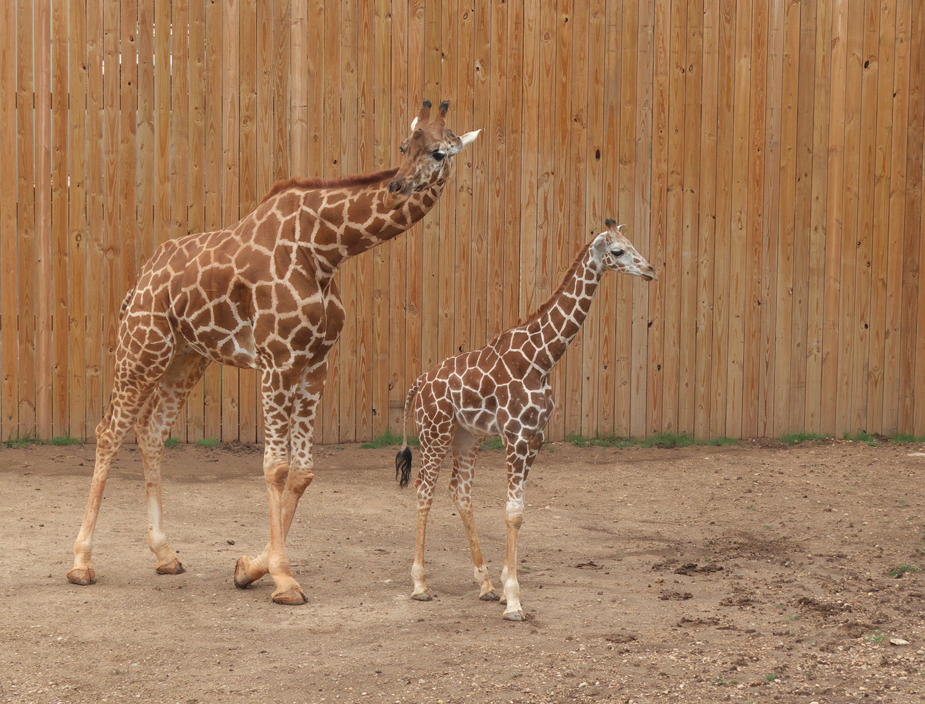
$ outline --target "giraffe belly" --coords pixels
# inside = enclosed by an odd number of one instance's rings
[[[206,335],[198,334],[191,339],[187,339],[187,343],[200,354],[220,364],[242,368],[257,368],[257,357],[252,328],[246,326],[232,334],[227,332],[217,334],[213,331]]]

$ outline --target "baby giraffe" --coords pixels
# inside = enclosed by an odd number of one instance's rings
[[[483,559],[473,517],[471,494],[476,454],[484,437],[501,435],[505,445],[508,474],[506,513],[507,539],[502,577],[505,620],[524,621],[517,578],[516,543],[524,512],[524,485],[530,468],[544,440],[543,430],[555,405],[548,376],[584,322],[604,271],[613,270],[657,281],[655,269],[634,248],[611,218],[606,221],[606,229],[581,250],[555,294],[525,321],[499,334],[483,348],[449,358],[417,379],[411,387],[405,401],[403,446],[396,458],[396,473],[403,488],[409,481],[412,457],[406,441],[409,408],[417,395],[414,413],[420,432],[422,466],[416,482],[418,505],[417,539],[412,575],[414,581],[413,600],[430,601],[425,579],[424,552],[426,524],[441,463],[452,447],[454,461],[449,491],[461,517],[470,544],[476,582],[480,583],[480,600],[498,600]]]

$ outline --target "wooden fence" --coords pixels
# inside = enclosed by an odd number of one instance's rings
[[[91,438],[110,391],[119,304],[145,258],[165,239],[231,224],[252,209],[274,181],[293,175],[331,177],[395,166],[400,142],[423,99],[452,101],[448,124],[458,131],[485,130],[463,156],[439,205],[409,234],[345,264],[339,278],[349,320],[334,354],[315,439],[349,443],[400,429],[400,407],[411,380],[444,357],[482,344],[548,298],[580,246],[614,216],[660,271],[658,284],[614,276],[605,280],[584,329],[553,376],[559,408],[548,428],[554,440],[571,433],[644,436],[662,430],[711,437],[778,436],[794,430],[838,435],[845,431],[925,434],[925,286],[918,275],[923,258],[923,135],[925,128],[925,6],[917,0],[393,0],[11,0],[0,4],[0,430],[2,439],[26,436]],[[212,365],[174,432],[181,439],[259,440],[256,375]]]

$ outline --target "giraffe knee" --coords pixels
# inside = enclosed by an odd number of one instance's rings
[[[269,465],[264,467],[264,473],[266,482],[269,487],[280,492],[284,490],[287,482],[290,469],[288,463],[277,463],[279,464]]]
[[[312,469],[307,467],[303,468],[291,467],[288,478],[288,484],[290,491],[298,497],[301,497],[311,483],[314,477]]]
[[[524,507],[522,503],[518,502],[509,502],[506,507],[505,519],[508,525],[516,529],[520,528],[524,520]]]

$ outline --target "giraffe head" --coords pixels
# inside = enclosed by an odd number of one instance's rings
[[[411,196],[436,184],[445,182],[451,173],[453,156],[478,137],[480,129],[457,137],[444,123],[450,102],[444,101],[440,104],[437,118],[430,120],[431,101],[424,101],[421,111],[411,124],[411,135],[400,145],[404,161],[389,184],[384,203],[387,208],[398,208]]]
[[[648,281],[659,280],[655,268],[644,258],[639,254],[627,238],[622,235],[623,225],[617,225],[615,220],[608,218],[605,222],[608,229],[597,236],[591,245],[603,268],[641,277]]]

